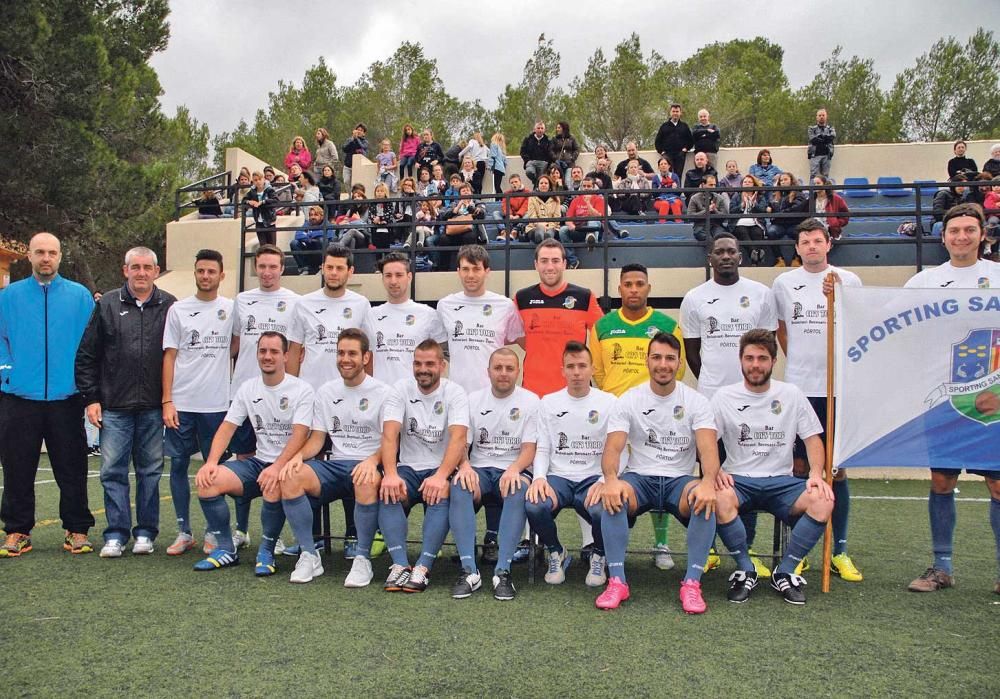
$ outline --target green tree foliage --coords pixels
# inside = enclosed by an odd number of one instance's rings
[[[516,152],[516,144],[530,132],[535,121],[540,120],[549,122],[562,117],[565,93],[554,85],[560,74],[560,54],[555,51],[553,39],[546,39],[543,32],[538,38],[535,50],[526,63],[521,80],[517,86],[506,85],[503,92],[499,97],[497,109],[493,112],[492,120],[496,127],[506,135],[511,152]]]
[[[0,163],[0,227],[22,240],[39,230],[49,230],[64,240],[64,272],[92,286],[106,287],[120,283],[120,259],[127,248],[140,243],[162,251],[165,223],[173,212],[174,191],[185,181],[203,176],[209,131],[181,108],[173,118],[164,116],[159,106],[160,84],[147,60],[165,47],[168,36],[166,0],[104,0],[82,3],[53,0],[24,0],[6,5],[5,20],[0,27]]]
[[[874,61],[853,56],[849,61],[841,57],[842,47],[837,46],[829,57],[820,63],[819,71],[812,81],[796,94],[796,98],[802,105],[806,124],[817,108],[825,107],[829,113],[836,115],[838,138],[840,142],[859,143],[872,142],[884,106],[885,96],[880,87],[880,76],[874,69]]]

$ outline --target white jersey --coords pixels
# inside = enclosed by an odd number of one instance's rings
[[[704,429],[715,430],[714,414],[707,399],[689,386],[678,381],[670,395],[663,397],[654,394],[648,382],[628,390],[618,399],[607,425],[607,432],[626,432],[629,449],[626,471],[646,476],[662,476],[673,477],[693,475],[697,458],[696,430]]]
[[[412,361],[415,347],[425,339],[433,339],[442,344],[446,343],[448,338],[437,312],[429,306],[410,300],[400,303],[385,303],[374,308],[369,315],[369,322],[365,330],[369,337],[373,358],[373,375],[386,383],[392,385],[413,375]]]
[[[456,426],[469,427],[469,407],[467,393],[455,382],[442,378],[439,387],[430,394],[424,394],[419,388],[413,377],[396,384],[385,409],[385,420],[401,423],[399,463],[420,471],[436,469],[441,465],[448,445],[449,427]]]
[[[950,261],[936,267],[923,270],[912,277],[905,283],[905,288],[962,288],[966,289],[983,288],[1000,289],[1000,263],[980,259],[974,265],[967,267],[954,267]]]
[[[523,323],[515,305],[510,299],[490,291],[474,298],[461,293],[450,294],[438,302],[437,311],[448,337],[449,359],[449,377],[471,393],[490,386],[487,370],[489,358],[493,351],[515,341],[524,335]]]
[[[739,358],[739,339],[746,331],[759,328],[773,331],[777,329],[774,296],[771,289],[761,283],[741,277],[735,284],[725,286],[710,280],[690,290],[681,301],[680,322],[684,338],[701,338],[701,369],[697,389],[708,398],[722,386],[743,380]]]
[[[259,374],[256,378],[246,381],[238,388],[225,418],[226,421],[238,426],[249,418],[256,435],[256,458],[266,463],[273,463],[285,448],[295,424],[311,428],[314,398],[314,392],[308,384],[295,376],[287,375],[277,386],[266,386]]]
[[[803,267],[781,274],[775,280],[773,287],[778,319],[784,322],[787,334],[787,362],[785,370],[785,380],[801,388],[807,396],[826,397],[827,355],[827,301],[822,289],[824,279],[829,272],[836,272],[845,287],[862,287],[861,279],[852,272],[829,266],[824,271],[815,273],[809,272]]]
[[[239,351],[236,361],[231,384],[230,396],[234,396],[241,383],[252,378],[259,377],[260,372],[256,357],[257,341],[261,333],[267,331],[277,331],[288,337],[294,308],[300,298],[298,294],[288,289],[280,288],[273,291],[264,291],[260,289],[247,290],[237,295],[234,306],[234,321],[232,334],[240,338]]]
[[[544,478],[550,475],[559,476],[575,482],[602,475],[601,464],[608,422],[616,401],[614,395],[592,387],[586,396],[577,399],[569,395],[567,388],[541,398],[537,447],[533,467],[534,479]]]
[[[341,378],[323,384],[315,393],[312,428],[318,431],[325,431],[331,440],[330,456],[334,460],[363,460],[378,452],[380,446],[386,406],[393,389],[383,382],[366,375],[361,384],[354,387],[347,387]]]
[[[228,409],[231,369],[230,348],[233,325],[233,300],[220,296],[211,301],[201,301],[195,295],[174,303],[168,311],[163,338],[163,349],[177,349],[171,395],[175,408],[182,412],[203,413],[222,412]]]
[[[537,427],[540,399],[532,392],[519,386],[508,396],[502,399],[495,397],[491,387],[474,393],[469,397],[470,411],[470,427],[467,440],[471,447],[470,463],[475,469],[488,467],[505,469],[516,461],[523,443],[536,443],[538,436]]]
[[[823,432],[822,426],[803,392],[792,384],[772,379],[766,393],[754,393],[748,390],[742,382],[723,387],[714,395],[711,402],[720,436],[725,447],[726,457],[722,466],[729,474],[756,477],[792,475],[793,448],[796,436],[803,439]]]
[[[340,332],[348,328],[362,329],[368,321],[371,308],[369,301],[363,296],[347,289],[340,298],[330,298],[322,288],[301,297],[293,313],[288,339],[303,346],[305,350],[298,375],[315,389],[327,382],[339,378],[336,362],[337,358],[337,339]]]

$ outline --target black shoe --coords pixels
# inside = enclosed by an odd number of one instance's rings
[[[786,602],[796,605],[804,605],[806,602],[806,598],[801,586],[806,584],[805,578],[792,574],[781,573],[773,572],[771,579],[771,584],[772,588],[781,594]]]
[[[592,555],[594,550],[594,544],[589,544],[581,549],[580,553],[581,561],[585,566],[590,567],[590,559]]]
[[[407,593],[418,593],[426,590],[429,583],[429,578],[426,569],[418,566],[410,570],[408,579],[401,585],[401,591]]]
[[[483,563],[496,564],[498,560],[498,544],[495,538],[485,538],[482,547],[481,560]]]
[[[505,601],[513,600],[516,595],[516,590],[512,583],[509,571],[501,571],[494,575],[492,580],[493,586],[493,593],[496,600]]]
[[[743,603],[749,600],[752,590],[757,586],[758,578],[756,571],[748,571],[736,570],[730,577],[730,586],[727,596],[728,600],[735,603]]]
[[[463,570],[454,584],[451,589],[451,595],[453,599],[464,599],[469,597],[477,590],[481,588],[481,576],[478,572],[472,573]]]
[[[528,560],[531,548],[529,539],[524,539],[519,543],[512,560],[513,563],[522,563]]]

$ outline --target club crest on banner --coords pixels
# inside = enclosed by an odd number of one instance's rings
[[[955,410],[966,417],[986,425],[1000,420],[1000,329],[984,328],[970,331],[962,340],[951,345],[950,382],[943,383],[928,395],[925,401],[932,406],[947,397]]]

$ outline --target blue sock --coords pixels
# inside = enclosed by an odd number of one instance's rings
[[[601,504],[597,503],[586,511],[587,515],[585,519],[589,518],[591,523],[591,532],[594,540],[593,551],[595,555],[605,555],[605,547],[601,523],[604,514],[606,514]]]
[[[601,523],[602,537],[606,547],[608,574],[609,578],[614,577],[626,583],[625,564],[625,558],[629,534],[628,520],[626,507],[623,506],[617,513],[612,514],[605,512],[601,517]]]
[[[492,501],[483,506],[485,514],[486,524],[485,538],[489,540],[491,533],[494,539],[497,537],[502,515],[502,506]]]
[[[359,554],[365,558],[370,558],[372,544],[378,524],[378,516],[379,506],[377,502],[368,504],[356,503],[354,512],[358,538]]]
[[[312,553],[315,549],[315,543],[313,537],[313,511],[308,497],[304,494],[292,499],[283,499],[281,504],[288,522],[302,551]]]
[[[704,570],[709,552],[715,537],[717,524],[714,510],[707,521],[703,515],[697,515],[692,512],[687,532],[688,564],[685,579],[690,580],[700,580]]]
[[[202,509],[205,516],[207,531],[215,535],[218,548],[231,553],[235,551],[232,538],[232,532],[230,526],[230,519],[229,508],[223,496],[216,496],[208,498],[199,498]]]
[[[749,557],[745,526],[740,517],[736,517],[730,523],[717,523],[717,533],[724,545],[733,556],[738,569],[744,571],[755,571],[755,568]]]
[[[756,512],[746,512],[739,515],[746,533],[747,547],[748,549],[752,547],[755,540],[758,515]]]
[[[952,561],[953,539],[956,517],[954,493],[942,494],[931,492],[928,503],[934,560],[933,567],[942,570],[951,575],[953,571]]]
[[[190,484],[188,476],[190,457],[171,457],[171,462],[169,484],[179,532],[191,534],[190,517]]]
[[[453,483],[450,488],[450,498],[449,521],[460,559],[460,565],[466,572],[473,573],[478,571],[475,557],[476,517],[473,494],[457,483]]]
[[[850,505],[850,498],[848,482],[846,478],[842,480],[834,480],[832,487],[835,498],[835,503],[831,518],[833,533],[833,555],[843,554],[847,552],[847,535]]]
[[[416,564],[430,570],[443,544],[449,529],[449,514],[450,504],[447,499],[426,507],[423,526],[422,552]],[[471,565],[475,566],[474,560]]]
[[[523,485],[513,493],[504,498],[502,512],[499,524],[498,539],[499,548],[498,555],[498,561],[495,567],[495,572],[502,571],[510,571],[513,556],[521,539],[526,520],[525,503],[525,495],[527,487]]]
[[[344,498],[342,502],[345,518],[345,538],[357,538],[357,531],[355,519],[355,514],[356,502],[353,498]]]
[[[825,530],[825,524],[814,519],[807,514],[803,514],[791,531],[785,554],[774,572],[780,573],[791,574],[802,559],[804,559],[822,536]]]
[[[240,496],[235,497],[236,527],[238,531],[247,532],[249,526],[250,510],[252,499],[248,498],[244,498]]]
[[[285,515],[281,501],[270,502],[265,500],[262,505],[261,516],[262,529],[261,542],[259,547],[259,551],[266,551],[273,554],[274,552],[276,541],[280,534],[285,522]],[[310,541],[311,539],[311,526],[310,528]]]
[[[562,547],[559,541],[554,519],[554,514],[552,509],[553,503],[550,498],[537,503],[525,502],[526,515],[531,527],[535,532],[546,549],[551,552],[560,551]]]
[[[998,566],[997,579],[1000,580],[1000,500],[991,497],[990,508],[990,522],[995,537],[997,562]]]
[[[394,564],[409,567],[406,540],[408,525],[407,518],[401,503],[379,503],[378,524],[383,534],[388,552]]]

